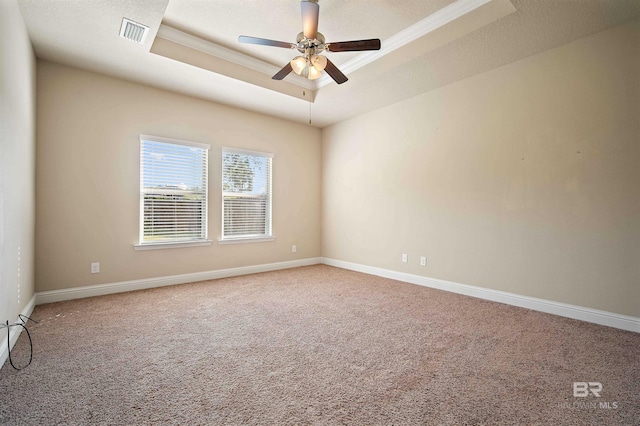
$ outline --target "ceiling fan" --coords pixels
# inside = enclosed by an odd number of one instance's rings
[[[379,50],[382,42],[378,39],[372,39],[352,41],[347,41],[326,43],[324,35],[317,31],[319,15],[319,7],[318,0],[301,0],[301,6],[303,32],[299,33],[296,39],[296,43],[291,43],[260,38],[241,35],[238,39],[238,42],[293,49],[297,49],[302,55],[296,57],[275,74],[272,78],[276,80],[282,80],[292,71],[310,80],[315,80],[321,76],[323,70],[340,85],[349,79],[325,56],[320,54],[324,51],[335,52]]]

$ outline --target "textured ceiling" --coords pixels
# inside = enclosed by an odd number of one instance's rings
[[[235,0],[209,1],[203,0],[170,0],[164,16],[163,23],[219,44],[245,53],[272,63],[281,67],[296,55],[285,49],[255,46],[237,43],[238,35],[247,35],[295,43],[297,34],[302,31],[301,13],[299,1],[264,1],[254,0],[239,2]],[[404,0],[400,8],[397,0],[320,0],[319,30],[329,42],[377,38],[386,39],[453,2],[455,0]],[[331,60],[338,65],[354,57],[357,53],[332,54]]]
[[[329,84],[313,91],[313,97],[294,96],[296,80],[291,76],[281,82],[273,82],[268,75],[223,61],[214,66],[192,65],[185,52],[177,52],[184,60],[152,53],[152,44],[162,24],[177,28],[210,47],[225,48],[235,54],[276,69],[291,58],[292,50],[237,44],[237,36],[242,34],[291,42],[300,30],[300,5],[298,0],[265,1],[197,0],[98,0],[90,1],[18,0],[37,56],[49,60],[300,122],[308,122],[310,113],[314,125],[322,127],[509,63],[640,17],[640,0],[492,0],[470,13],[401,46],[361,68],[348,73],[349,81],[343,85]],[[429,19],[429,15],[468,0],[403,1],[371,0],[320,0],[320,31],[331,41],[380,37],[383,45],[409,26]],[[151,27],[147,41],[142,46],[120,38],[118,33],[123,16]],[[341,65],[360,59],[361,53],[334,53],[330,58]],[[209,54],[197,49],[190,49],[204,58]]]

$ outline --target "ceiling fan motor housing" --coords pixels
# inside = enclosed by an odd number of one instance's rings
[[[316,33],[316,39],[308,39],[304,37],[304,33],[300,32],[296,37],[297,45],[296,47],[298,51],[306,56],[309,51],[309,56],[325,50],[325,39],[324,35],[319,32]]]

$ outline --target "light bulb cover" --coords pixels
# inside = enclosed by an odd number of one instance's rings
[[[307,66],[307,59],[302,56],[298,56],[291,60],[290,64],[294,72],[298,75],[302,75],[304,70]]]
[[[311,64],[319,71],[323,71],[325,68],[327,64],[327,59],[325,56],[319,55],[312,55],[310,59]]]
[[[322,75],[322,70],[317,69],[315,66],[312,65],[308,67],[308,77],[306,77],[310,80],[314,80],[320,78]]]

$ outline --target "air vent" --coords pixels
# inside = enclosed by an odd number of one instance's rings
[[[123,19],[120,31],[120,36],[126,39],[142,44],[145,39],[149,29],[149,27],[133,21],[126,18]]]

